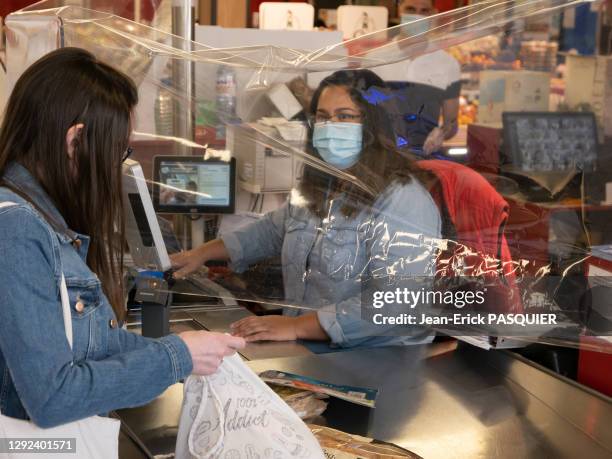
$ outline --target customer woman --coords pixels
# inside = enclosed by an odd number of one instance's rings
[[[88,52],[73,48],[65,48],[46,55],[26,70],[16,84],[10,96],[0,131],[0,368],[1,373],[0,410],[4,416],[30,420],[40,427],[46,428],[122,408],[146,404],[169,386],[193,373],[204,375],[214,373],[222,359],[244,345],[243,338],[205,332],[188,332],[152,340],[131,333],[118,326],[124,311],[121,256],[123,242],[121,166],[129,146],[131,112],[138,101],[136,88],[126,76],[98,61]],[[73,341],[71,350],[64,328],[61,295],[62,275],[66,281],[72,317]]]
[[[256,222],[173,258],[179,278],[211,259],[229,260],[234,268],[239,271],[264,258],[281,255],[286,302],[294,307],[285,309],[283,316],[250,317],[233,324],[233,333],[250,341],[310,339],[327,340],[339,346],[421,343],[429,337],[428,331],[417,326],[396,328],[383,327],[361,317],[361,305],[367,303],[376,291],[388,291],[391,284],[398,286],[397,279],[412,279],[412,287],[419,290],[431,287],[435,266],[436,243],[440,235],[440,217],[435,204],[420,180],[426,180],[410,159],[397,153],[388,117],[377,103],[384,94],[384,82],[372,72],[365,70],[336,72],[323,81],[313,95],[311,106],[312,128],[310,143],[312,155],[326,163],[326,167],[306,166],[298,193],[293,193],[289,202]]]

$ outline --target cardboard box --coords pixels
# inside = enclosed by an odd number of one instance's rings
[[[242,28],[247,27],[248,17],[248,0],[198,0],[198,23],[201,25],[217,25],[229,28]]]
[[[337,9],[337,27],[343,34],[344,39],[350,39],[355,38],[388,28],[388,23],[389,11],[386,7],[380,6],[342,5]]]
[[[596,116],[601,134],[612,137],[612,56],[580,56],[568,55],[566,61],[565,88],[565,101],[571,110],[582,104],[589,104]]]
[[[525,71],[506,71],[489,70],[480,72],[480,102],[478,110],[478,123],[499,125],[502,121],[502,113],[506,111],[548,111],[550,94],[550,74],[545,72]]]
[[[312,5],[305,3],[262,2],[259,7],[259,28],[269,30],[313,30],[314,24],[314,17],[315,11]]]

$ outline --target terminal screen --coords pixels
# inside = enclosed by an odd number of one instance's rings
[[[183,206],[187,207],[200,206],[225,207],[230,205],[231,195],[231,172],[230,163],[217,162],[213,163],[188,163],[180,161],[162,161],[159,166],[159,206]]]

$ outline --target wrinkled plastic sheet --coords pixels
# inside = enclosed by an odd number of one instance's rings
[[[116,16],[111,7],[97,11],[57,2],[42,2],[7,18],[8,55],[25,65],[57,46],[79,46],[126,73],[138,84],[141,98],[132,145],[151,190],[164,195],[163,199],[188,205],[210,197],[205,184],[198,185],[195,170],[177,170],[156,182],[152,168],[154,155],[184,155],[238,159],[236,216],[206,217],[212,237],[221,226],[221,236],[233,255],[228,264],[217,263],[198,273],[216,286],[197,295],[223,296],[241,301],[276,306],[293,315],[318,312],[332,327],[346,327],[355,336],[422,336],[434,331],[455,335],[510,337],[522,343],[538,342],[610,352],[612,313],[609,206],[602,205],[605,182],[610,181],[610,143],[602,144],[604,128],[598,123],[600,138],[583,134],[589,123],[538,125],[535,120],[516,136],[519,141],[540,149],[513,158],[504,146],[500,114],[494,122],[482,123],[473,114],[486,108],[469,102],[464,90],[483,92],[484,72],[507,72],[528,81],[528,63],[515,44],[531,25],[586,3],[581,1],[537,0],[510,2],[484,2],[313,50],[291,49],[276,45],[213,48]],[[395,63],[398,82],[390,83],[387,70],[383,83],[358,88],[353,98],[367,114],[362,141],[376,160],[343,170],[323,160],[312,142],[313,127],[320,120],[310,102],[319,82],[336,71],[377,70]],[[401,80],[405,61],[442,52],[459,60],[463,87],[459,137],[444,144],[469,150],[460,160],[444,151],[428,156],[422,150],[423,141],[440,120],[421,115],[440,106],[442,100]],[[221,109],[217,99],[220,67],[235,80],[235,109]],[[270,94],[280,86],[290,90],[300,107],[289,122]],[[489,108],[505,101],[504,85],[511,81],[500,75],[488,90]],[[173,119],[170,127],[158,118],[161,93],[170,103]],[[178,233],[191,223],[180,215],[159,215]],[[275,186],[257,181],[258,168],[275,177]],[[179,127],[195,119],[194,135],[185,134]],[[176,285],[169,290],[187,296],[195,294]],[[193,72],[192,88],[185,85],[185,72]],[[554,64],[543,76],[554,83]],[[598,143],[597,158],[585,138]],[[575,150],[575,155],[555,156],[555,151]],[[552,102],[541,111],[556,112]],[[190,237],[180,241],[189,249]]]

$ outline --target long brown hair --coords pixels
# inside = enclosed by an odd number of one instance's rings
[[[387,91],[384,81],[373,72],[368,70],[342,70],[334,73],[323,80],[314,93],[311,101],[309,117],[312,119],[317,111],[319,100],[324,89],[331,86],[346,88],[351,98],[361,111],[363,130],[363,145],[359,161],[345,171],[358,179],[367,189],[309,165],[305,165],[303,176],[300,186],[300,192],[308,202],[309,209],[320,217],[324,216],[328,202],[337,192],[343,192],[346,196],[342,209],[344,216],[353,216],[365,207],[372,206],[376,199],[392,182],[408,183],[414,178],[426,183],[430,178],[429,174],[415,166],[415,162],[411,155],[398,151],[391,121],[384,105],[380,103]],[[321,158],[312,144],[313,122],[309,131],[308,152],[317,158]]]
[[[76,48],[63,48],[47,54],[29,67],[18,80],[9,98],[0,132],[0,176],[4,175],[5,169],[10,162],[17,162],[26,168],[40,184],[72,230],[89,235],[91,240],[86,264],[100,277],[104,291],[120,319],[124,313],[124,298],[122,281],[123,259],[122,255],[124,231],[122,200],[122,157],[127,147],[131,130],[131,113],[138,100],[137,89],[129,78],[111,67],[99,61],[87,51]],[[85,126],[72,144],[74,150],[72,162],[67,154],[66,135],[69,128],[81,123]]]

